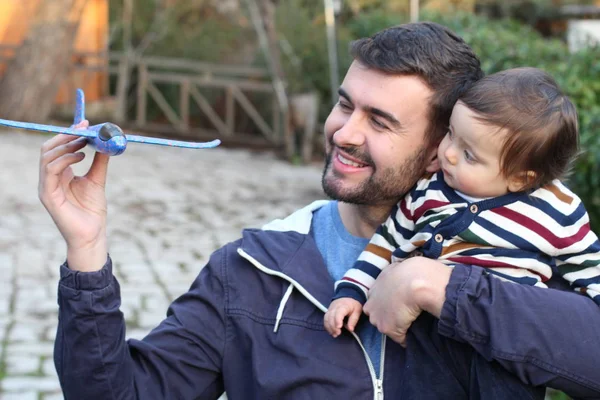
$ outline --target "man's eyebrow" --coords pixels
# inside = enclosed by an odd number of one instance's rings
[[[350,95],[342,88],[339,88],[338,91],[339,96],[342,97],[346,98],[351,104],[352,102]]]
[[[398,119],[391,114],[385,111],[378,109],[374,107],[366,106],[365,110],[372,114],[382,117],[390,123],[394,129],[400,130],[402,129],[402,125]]]
[[[368,113],[379,116],[385,119],[391,124],[393,128],[398,130],[402,129],[402,125],[398,119],[391,114],[387,112],[380,109],[373,107],[367,106],[363,108]],[[339,96],[344,98],[351,103],[353,102],[350,96],[343,88],[339,88],[338,91]]]

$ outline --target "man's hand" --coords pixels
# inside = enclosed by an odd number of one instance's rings
[[[329,307],[327,312],[324,317],[324,324],[327,331],[329,333],[335,338],[341,334],[341,330],[345,318],[348,317],[348,321],[346,325],[347,329],[351,332],[353,332],[362,312],[362,306],[360,302],[351,298],[340,298],[333,301]]]
[[[437,261],[420,257],[413,257],[402,262],[393,264],[385,268],[379,276],[370,290],[367,302],[364,307],[364,313],[369,316],[370,321],[378,330],[403,346],[405,346],[406,334],[413,321],[419,316],[422,311],[426,311],[439,318],[445,299],[445,290],[450,278],[451,268]]]
[[[41,201],[54,221],[67,244],[67,261],[71,269],[82,271],[92,271],[101,269],[107,258],[106,219],[107,211],[106,207],[105,186],[109,155],[96,153],[90,169],[85,176],[75,177],[71,165],[82,161],[86,155],[80,151],[86,144],[86,138],[60,134],[47,141],[41,148],[38,195]],[[85,128],[89,125],[88,121],[84,121],[73,128]]]

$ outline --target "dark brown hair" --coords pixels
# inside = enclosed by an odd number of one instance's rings
[[[496,126],[506,134],[501,153],[501,171],[506,178],[515,177],[528,171],[534,171],[535,177],[527,177],[523,190],[540,187],[556,179],[562,178],[568,173],[572,162],[578,154],[579,142],[577,115],[575,107],[568,97],[562,93],[554,79],[544,71],[534,68],[517,68],[500,72],[483,78],[468,90],[459,100],[475,113],[480,121],[490,126]]]
[[[420,78],[433,92],[430,102],[430,109],[428,113],[429,123],[426,133],[426,138],[430,145],[437,145],[446,133],[452,109],[458,98],[475,82],[483,76],[479,60],[472,50],[460,37],[444,26],[430,22],[420,22],[401,25],[383,30],[370,37],[357,40],[351,44],[351,54],[355,60],[368,67],[388,74],[414,75]]]

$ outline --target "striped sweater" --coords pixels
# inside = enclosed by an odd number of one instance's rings
[[[546,287],[544,283],[555,273],[560,274],[576,291],[587,294],[600,304],[600,244],[597,237],[590,229],[589,217],[581,200],[558,180],[542,188],[527,192],[512,193],[475,202],[468,202],[444,182],[442,171],[420,180],[417,184],[393,210],[386,222],[381,225],[355,264],[336,285],[335,298],[351,297],[364,303],[369,289],[383,268],[393,262],[400,261],[412,255],[421,255],[450,265],[459,263],[481,266],[500,278],[524,284]]]

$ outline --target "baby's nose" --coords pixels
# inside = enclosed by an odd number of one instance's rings
[[[450,148],[448,148],[445,153],[445,156],[450,164],[455,165],[457,162],[457,158],[455,152]]]

